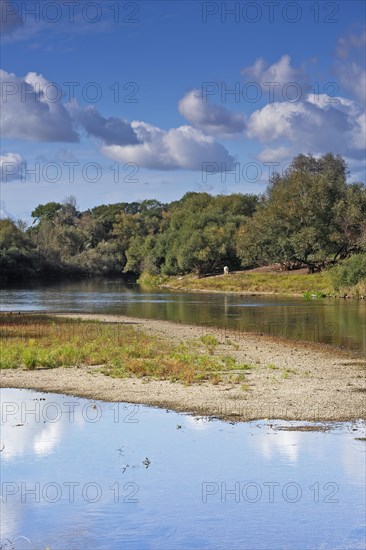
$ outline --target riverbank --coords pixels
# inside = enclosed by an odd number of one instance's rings
[[[311,298],[316,297],[353,298],[366,299],[366,281],[362,281],[352,287],[343,288],[339,291],[334,290],[329,272],[325,271],[319,273],[309,274],[304,269],[298,272],[249,270],[248,271],[234,272],[227,275],[219,275],[202,277],[192,274],[181,276],[166,276],[143,274],[138,281],[142,285],[183,291],[232,293],[244,295],[278,295]]]
[[[302,342],[293,342],[259,335],[238,333],[228,330],[210,329],[158,320],[106,315],[56,315],[60,318],[96,320],[115,328],[120,325],[134,331],[137,344],[140,336],[146,341],[152,339],[169,348],[180,345],[195,349],[195,353],[209,355],[213,360],[229,357],[225,362],[228,368],[214,371],[221,377],[215,379],[198,381],[191,383],[157,379],[153,376],[131,376],[115,377],[116,372],[104,368],[102,364],[98,364],[25,370],[18,368],[2,369],[0,377],[0,386],[32,389],[48,392],[54,392],[107,401],[120,401],[151,405],[178,411],[242,421],[269,418],[279,418],[287,420],[343,421],[366,418],[365,405],[366,388],[365,383],[366,361],[360,357],[324,346]],[[205,346],[204,353],[197,345]]]

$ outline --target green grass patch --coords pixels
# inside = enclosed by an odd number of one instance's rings
[[[298,374],[297,373],[297,371],[293,369],[287,368],[285,368],[282,373],[282,378],[286,379],[290,377],[290,375]]]
[[[318,273],[308,274],[292,272],[288,273],[279,272],[273,273],[263,273],[247,271],[200,278],[193,274],[182,276],[175,276],[151,275],[143,272],[138,282],[143,286],[152,287],[164,287],[181,290],[198,290],[228,292],[289,295],[301,296],[307,299],[322,298],[328,296],[341,296],[346,295],[357,298],[366,296],[366,278],[364,274],[365,255],[356,255],[338,266]]]
[[[168,340],[148,334],[125,323],[107,323],[31,315],[16,315],[2,314],[0,318],[0,368],[20,368],[30,370],[48,368],[91,365],[100,366],[99,371],[106,375],[114,377],[127,377],[132,376],[163,380],[180,381],[188,384],[206,381],[216,384],[226,379],[231,372],[251,368],[247,365],[239,365],[233,357],[227,355],[223,356],[213,353],[219,343],[215,336],[206,335],[198,341],[192,340],[174,345]]]
[[[318,297],[331,294],[334,290],[328,270],[323,272],[311,274],[281,273],[257,273],[249,272],[233,273],[226,276],[222,275],[200,278],[194,275],[187,275],[184,277],[164,277],[152,276],[144,278],[144,282],[149,281],[152,286],[164,286],[175,289],[194,290],[210,290],[226,292],[261,293],[271,293],[289,295],[311,296],[314,295]]]
[[[200,340],[204,345],[209,353],[212,354],[214,353],[215,349],[219,344],[219,342],[217,338],[213,335],[208,334],[206,335],[201,336]]]
[[[326,297],[326,296],[323,292],[317,291],[312,292],[310,291],[306,291],[303,295],[304,298],[309,300],[310,299],[315,298],[320,299]]]
[[[345,295],[356,298],[366,296],[366,288],[365,263],[366,254],[358,254],[346,260],[339,265],[318,273],[305,274],[293,272],[261,273],[249,271],[244,271],[227,275],[218,275],[211,277],[199,277],[193,274],[183,276],[169,277],[165,275],[152,275],[148,273],[142,273],[138,282],[143,286],[154,287],[165,287],[180,290],[201,290],[221,292],[238,292],[260,294],[272,294],[302,296],[307,300],[329,296],[341,296]]]

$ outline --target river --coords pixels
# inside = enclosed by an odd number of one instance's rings
[[[146,290],[133,283],[128,284],[120,280],[83,280],[81,281],[57,283],[48,285],[21,286],[0,290],[1,311],[72,312],[107,313],[150,318],[157,318],[195,324],[212,325],[235,328],[239,331],[250,331],[329,344],[358,352],[366,356],[366,300],[322,299],[311,299],[277,296],[241,296],[237,294],[201,293],[171,291],[162,289],[154,290]]]
[[[287,431],[300,423],[271,420],[235,424],[148,407],[121,403],[106,403],[57,394],[45,394],[27,390],[1,389],[2,416],[1,421],[2,495],[1,548],[21,550],[122,550],[228,550],[271,550],[364,549],[365,533],[365,468],[365,445],[362,422],[334,424],[330,430],[311,432]]]

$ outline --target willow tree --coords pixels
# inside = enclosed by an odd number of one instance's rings
[[[317,159],[312,156],[301,155],[295,158],[287,172],[283,175],[276,174],[270,182],[266,194],[253,217],[240,227],[236,237],[237,251],[244,265],[263,265],[271,263],[280,263],[287,267],[294,265],[308,265],[311,271],[317,270],[346,257],[352,252],[359,251],[362,247],[363,226],[366,218],[366,187],[362,184],[348,185],[346,181],[347,170],[344,160],[339,156],[328,154]]]

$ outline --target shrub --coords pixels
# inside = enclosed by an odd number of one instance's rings
[[[338,290],[342,287],[348,287],[356,285],[364,279],[366,279],[366,254],[356,254],[344,261],[338,266],[331,270],[331,275],[333,284],[336,290]]]

